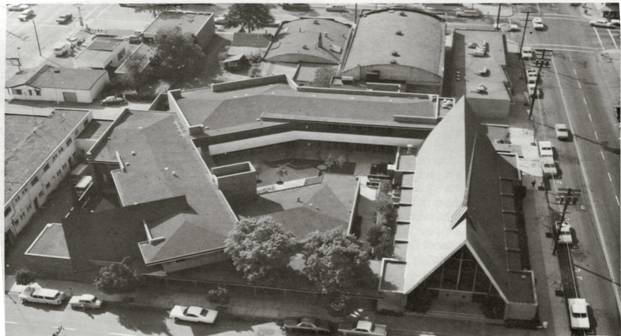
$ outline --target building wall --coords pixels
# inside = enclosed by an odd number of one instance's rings
[[[11,88],[7,88],[7,98],[11,100],[15,99],[37,101],[52,101],[65,102],[63,92],[71,92],[76,94],[77,102],[82,103],[92,103],[93,101],[99,94],[103,88],[110,81],[107,73],[95,83],[92,88],[85,90],[62,89],[48,88],[42,88],[37,92],[36,88],[26,85]],[[21,94],[17,93],[21,90]]]
[[[62,280],[75,280],[75,277],[71,261],[71,259],[26,255],[24,255],[24,266],[35,273],[39,278],[48,278]]]
[[[353,68],[343,72],[342,76],[352,76],[354,80],[367,81],[367,75],[372,72],[379,71],[379,79],[386,81],[398,81],[407,83],[407,84],[432,88],[431,92],[438,93],[439,95],[442,82],[442,77],[413,67],[403,66],[396,64],[380,64]],[[430,92],[430,90],[425,90],[425,92]]]
[[[482,122],[499,121],[506,122],[509,115],[510,109],[510,99],[495,99],[472,97],[467,97],[467,104],[469,104],[471,110],[475,112],[477,116]]]
[[[199,32],[197,33],[196,38],[198,44],[204,49],[206,49],[209,43],[214,35],[215,31],[214,15],[210,15],[209,19]]]
[[[216,184],[223,193],[229,202],[241,202],[255,199],[257,194],[256,177],[256,171],[250,162],[242,162],[237,164],[215,167],[211,169]]]
[[[70,171],[82,154],[77,148],[77,144],[76,138],[92,118],[91,113],[85,113],[85,117],[63,141],[51,152],[46,160],[42,162],[36,171],[17,192],[13,198],[5,201],[5,233],[16,237],[25,227],[31,218],[36,212],[46,201],[48,197]]]
[[[203,255],[190,257],[176,261],[163,263],[162,267],[165,272],[169,273],[182,270],[220,262],[227,260],[227,257],[223,250],[220,250]]]

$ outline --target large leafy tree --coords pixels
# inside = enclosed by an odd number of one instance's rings
[[[171,29],[158,31],[155,38],[156,48],[155,56],[152,58],[153,72],[157,78],[172,82],[182,81],[194,78],[197,73],[201,73],[206,63],[206,58],[205,54],[201,48],[195,41],[194,37],[190,34],[183,34],[178,26]]]
[[[27,285],[35,281],[35,274],[30,271],[26,269],[21,269],[16,272],[15,276],[15,280],[17,284],[22,285]]]
[[[270,13],[269,7],[263,4],[232,4],[230,7],[228,12],[225,17],[225,25],[227,28],[240,26],[242,30],[249,32],[265,26],[275,20]]]
[[[257,218],[242,218],[235,226],[225,241],[225,251],[229,256],[237,270],[241,272],[247,281],[251,282],[276,280],[280,271],[287,269],[290,259],[296,253],[296,240],[292,233],[284,231],[281,224],[274,221],[271,216]]]
[[[114,263],[101,267],[98,275],[94,282],[97,288],[107,294],[115,294],[132,292],[139,286],[141,279],[139,275],[136,271],[132,270],[125,259],[120,263]]]
[[[305,239],[302,250],[305,260],[303,272],[310,281],[314,282],[319,290],[323,293],[331,293],[351,289],[368,283],[373,280],[368,264],[370,256],[364,245],[353,236],[344,234],[339,228],[324,232],[313,232]]]

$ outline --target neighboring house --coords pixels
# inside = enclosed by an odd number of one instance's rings
[[[157,18],[147,27],[143,33],[144,42],[151,43],[154,41],[157,34],[160,30],[169,30],[178,27],[183,34],[191,34],[202,48],[206,48],[215,33],[214,17],[212,13],[198,12],[185,12],[167,11],[159,14]]]
[[[141,72],[149,66],[152,59],[156,53],[156,47],[145,43],[141,43],[129,56],[124,59],[123,63],[118,66],[114,74],[118,76],[127,76],[129,72],[129,63],[137,60],[141,60],[138,66],[138,71]]]
[[[32,216],[37,212],[67,173],[71,171],[72,167],[81,155],[76,143],[78,135],[86,128],[92,117],[90,111],[84,110],[56,109],[47,114],[43,115],[13,114],[5,113],[5,178],[4,183],[5,199],[5,238],[6,246],[10,246],[19,233],[23,230]]]
[[[295,20],[283,22],[278,29],[263,58],[268,62],[296,63],[339,64],[343,56],[346,45],[351,32],[351,26],[333,19],[319,18],[303,18]]]
[[[128,40],[119,38],[103,37],[98,36],[93,39],[91,43],[87,46],[76,56],[75,65],[78,68],[87,68],[105,70],[116,68],[119,66],[128,54],[129,44]]]
[[[391,82],[403,84],[409,92],[441,94],[444,74],[445,48],[445,38],[446,26],[443,19],[429,13],[412,9],[383,9],[364,13],[360,16],[344,60],[341,66],[341,73],[344,81],[367,82]]]
[[[104,87],[109,81],[108,73],[103,70],[58,68],[48,64],[44,64],[35,69],[16,74],[6,82],[7,99],[66,102],[92,103]]]

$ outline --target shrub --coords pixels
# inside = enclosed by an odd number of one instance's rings
[[[94,282],[97,288],[107,294],[116,294],[132,292],[140,285],[141,279],[137,273],[129,267],[125,259],[122,263],[114,263],[101,267],[98,275]]]
[[[35,278],[34,273],[26,269],[21,269],[17,271],[15,276],[15,280],[18,285],[27,285],[35,281]]]
[[[230,298],[229,292],[227,288],[220,286],[217,287],[217,288],[209,290],[208,293],[208,300],[218,304],[225,304],[229,302]]]

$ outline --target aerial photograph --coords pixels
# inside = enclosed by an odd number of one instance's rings
[[[89,0],[69,2],[4,3],[3,108],[5,236],[2,256],[4,264],[1,336],[615,336],[621,335],[620,130],[620,26],[618,2],[445,3],[299,2],[153,2]]]

